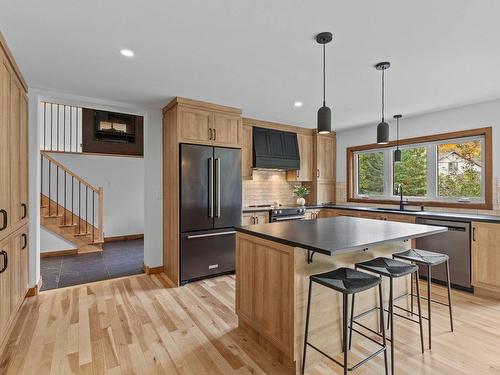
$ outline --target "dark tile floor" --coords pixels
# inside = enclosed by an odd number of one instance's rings
[[[48,290],[113,278],[138,274],[142,273],[144,246],[143,240],[134,240],[132,241],[121,241],[106,243],[103,246],[103,252],[97,253],[41,258],[40,270],[42,278],[42,286],[41,290]]]

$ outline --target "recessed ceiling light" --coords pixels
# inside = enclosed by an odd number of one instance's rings
[[[301,107],[303,106],[303,102],[297,101],[295,103],[294,101],[294,106],[297,107]]]
[[[134,52],[130,50],[126,49],[122,49],[120,52],[123,56],[127,57],[131,57],[134,56]]]

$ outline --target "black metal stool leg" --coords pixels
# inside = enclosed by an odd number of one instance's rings
[[[347,335],[348,317],[348,297],[347,293],[343,293],[343,336],[344,340],[343,341],[344,369],[344,375],[347,375],[348,371],[348,339]]]
[[[304,340],[303,354],[302,365],[302,369],[301,374],[304,375],[306,358],[307,342],[309,325],[310,313],[311,293],[312,286],[312,282],[313,281],[309,280],[308,297],[307,307],[306,318],[306,322]]]
[[[411,290],[411,294],[410,296],[411,300],[411,304],[410,308],[411,312],[411,317],[415,316],[414,315],[414,292],[413,277],[414,273],[410,274]]]
[[[428,331],[429,339],[428,337],[429,343],[429,349],[431,349],[432,337],[431,332],[432,334],[432,327],[431,306],[431,266],[429,265],[427,266],[428,272],[428,277],[427,281],[428,287],[427,295],[428,301]]]
[[[394,370],[394,327],[393,308],[394,304],[393,295],[393,281],[392,277],[388,279],[390,280],[390,285],[389,306],[390,325],[391,347],[391,374],[394,375],[395,371]]]
[[[422,353],[424,353],[424,347],[423,326],[422,317],[421,306],[420,295],[419,278],[419,274],[418,267],[415,273],[416,275],[416,280],[417,302],[418,306],[419,326],[420,331],[421,347]]]
[[[379,291],[379,296],[380,316],[380,320],[383,324],[380,324],[382,336],[383,344],[385,348],[384,353],[384,355],[385,375],[388,375],[388,365],[387,350],[386,341],[385,328],[383,323],[384,319],[384,308],[383,304],[382,287],[381,282],[378,287]]]
[[[449,262],[447,259],[446,264],[446,269],[447,283],[448,301],[449,309],[450,321],[451,329],[452,333],[454,331],[453,324],[452,308],[451,295],[451,288],[450,277],[449,266]]]
[[[353,294],[351,298],[351,304],[350,319],[350,323],[349,328],[350,326],[349,335],[349,347],[348,345],[349,350],[351,350],[352,344],[352,330],[353,324],[354,310],[355,294]]]

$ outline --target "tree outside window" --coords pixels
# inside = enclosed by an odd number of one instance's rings
[[[358,154],[358,195],[384,195],[384,156],[383,152],[369,152],[369,153]]]
[[[401,149],[401,162],[393,162],[393,180],[394,184],[393,189],[393,195],[397,195],[397,185],[402,184],[405,196],[424,197],[427,195],[427,147],[416,147],[414,148],[405,148]]]

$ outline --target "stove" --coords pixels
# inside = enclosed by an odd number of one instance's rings
[[[275,208],[270,210],[270,222],[290,221],[293,220],[303,220],[306,218],[305,215],[306,209],[303,207],[298,207],[288,208],[282,207],[284,208]]]

